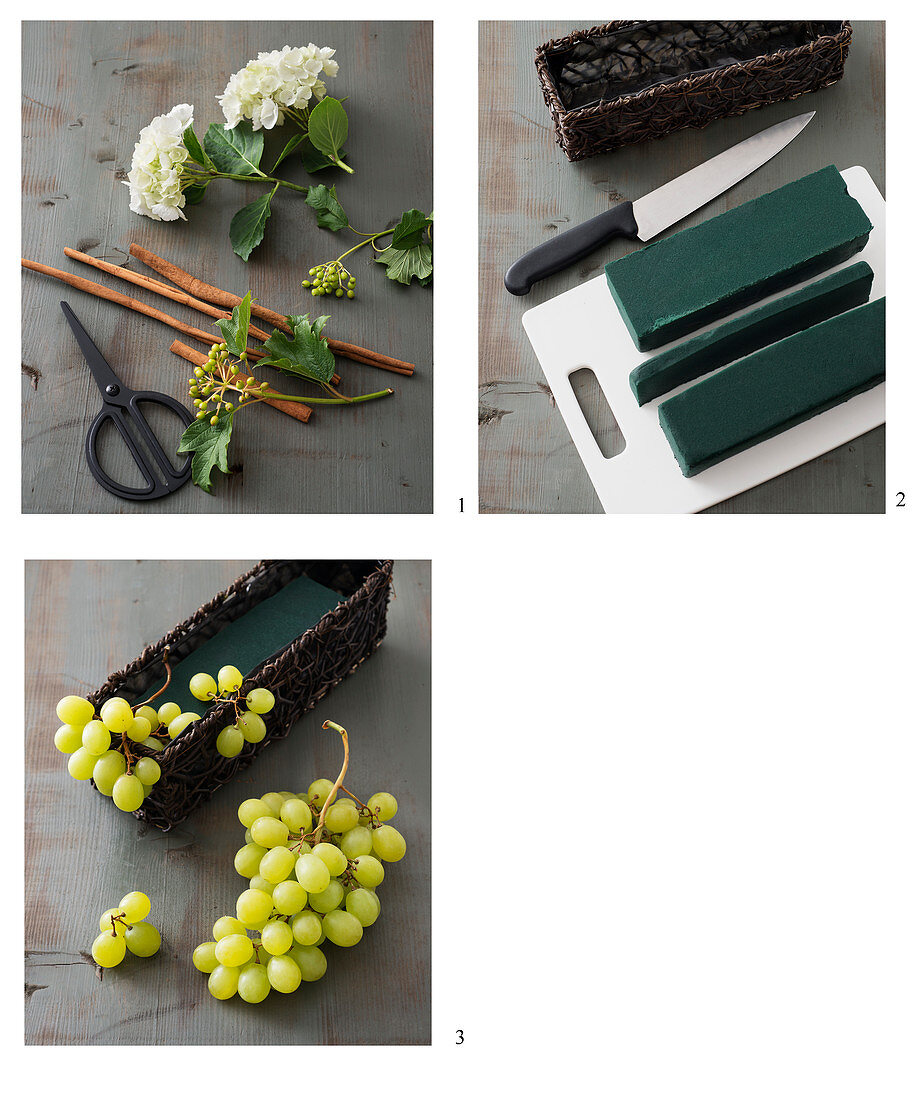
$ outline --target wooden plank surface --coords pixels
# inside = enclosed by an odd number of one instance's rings
[[[771,162],[675,227],[688,227],[833,162],[841,169],[863,164],[884,194],[884,22],[857,22],[843,81],[821,92],[714,123],[702,130],[685,129],[657,142],[634,146],[571,164],[556,144],[533,62],[535,47],[575,30],[573,22],[481,22],[479,161],[482,166],[480,196],[480,406],[479,410],[480,504],[481,512],[598,512],[602,509],[566,428],[551,401],[549,389],[520,322],[524,311],[600,274],[605,263],[639,246],[633,242],[617,241],[518,298],[504,291],[503,272],[527,249],[627,198],[636,198],[748,136],[790,116],[811,109],[818,111],[807,131]],[[779,477],[708,510],[712,512],[882,512],[884,508],[884,426]]]
[[[336,48],[341,73],[327,82],[332,95],[347,97],[351,132],[346,146],[355,176],[334,169],[311,177],[290,160],[280,173],[297,184],[333,183],[353,225],[368,232],[393,224],[408,207],[432,210],[432,36],[429,22],[25,22],[23,48],[23,256],[115,287],[203,329],[212,330],[210,318],[147,293],[63,256],[65,245],[121,265],[133,241],[224,289],[253,296],[282,314],[331,314],[327,334],[417,364],[410,379],[338,357],[343,393],[358,394],[393,387],[395,396],[351,408],[318,408],[307,426],[266,407],[239,417],[229,458],[237,472],[219,479],[213,498],[191,485],[158,502],[130,504],[110,495],[92,480],[83,458],[84,436],[102,401],[57,304],[66,299],[125,383],[137,389],[158,389],[187,402],[189,365],[167,350],[177,334],[160,323],[31,272],[23,272],[23,511],[29,513],[115,512],[424,513],[432,510],[432,289],[392,284],[367,247],[346,261],[358,279],[356,300],[325,298],[322,310],[301,284],[311,266],[339,256],[358,239],[320,229],[298,193],[281,190],[275,196],[264,242],[245,265],[232,251],[227,231],[234,212],[266,191],[264,186],[216,180],[203,204],[188,209],[188,222],[158,223],[130,212],[125,179],[140,129],[178,103],[192,103],[200,139],[211,122],[224,122],[217,100],[228,76],[262,51],[312,42]],[[258,375],[294,394],[318,393],[317,388],[267,369]],[[267,134],[267,163],[290,135]],[[111,460],[124,477],[135,470],[121,450]],[[173,419],[163,426],[170,439],[179,432]],[[131,269],[148,271],[132,258]]]
[[[65,757],[53,747],[56,701],[66,693],[84,694],[252,565],[244,561],[92,562],[26,562],[26,654],[27,666],[25,772],[25,1039],[29,1044],[428,1044],[430,1040],[430,563],[398,562],[387,636],[379,650],[277,744],[168,834],[149,828],[67,774]],[[235,809],[243,799],[274,789],[302,788],[319,775],[335,776],[342,761],[340,739],[319,728],[326,717],[339,722],[350,732],[349,788],[361,797],[389,789],[400,802],[395,824],[408,839],[408,855],[390,868],[380,892],[383,913],[354,949],[328,949],[328,974],[287,996],[274,993],[261,1005],[214,1001],[190,960],[193,947],[209,938],[214,919],[232,910],[245,881],[234,872],[233,857],[243,840]],[[148,960],[130,957],[100,980],[89,953],[99,915],[135,887],[152,897],[152,920],[164,936],[160,954]]]

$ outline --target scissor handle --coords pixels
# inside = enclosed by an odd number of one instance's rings
[[[187,427],[193,420],[191,412],[170,396],[153,391],[130,392],[129,397],[123,389],[124,403],[107,403],[93,421],[86,437],[86,460],[93,476],[108,491],[126,500],[149,500],[158,499],[181,487],[191,475],[191,455],[187,456],[179,470],[175,469],[138,406],[139,401],[150,401],[168,407],[180,417]],[[97,443],[100,430],[107,420],[112,420],[128,449],[145,482],[144,488],[126,486],[112,480],[102,467],[97,454]],[[137,428],[161,469],[152,469],[147,458],[137,445],[127,425],[129,419]]]

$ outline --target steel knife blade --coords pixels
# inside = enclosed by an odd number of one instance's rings
[[[783,121],[748,138],[693,168],[639,199],[622,203],[562,233],[530,250],[512,264],[504,278],[506,289],[514,295],[525,295],[535,283],[571,265],[608,241],[618,237],[648,241],[743,179],[771,159],[794,139],[815,115],[812,111]]]

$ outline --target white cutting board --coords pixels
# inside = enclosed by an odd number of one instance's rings
[[[684,478],[658,420],[658,402],[682,390],[683,386],[639,408],[629,385],[630,370],[652,355],[683,341],[679,340],[650,352],[638,352],[612,298],[604,274],[524,313],[523,324],[546,376],[553,395],[606,513],[690,513],[700,511],[802,464],[885,423],[884,383],[690,478]],[[805,285],[862,259],[869,263],[874,275],[870,301],[885,295],[885,202],[865,168],[855,166],[841,173],[851,194],[862,206],[874,226],[865,249],[842,264],[796,286]],[[607,460],[600,451],[572,390],[570,374],[587,367],[594,371],[627,444],[621,453]],[[764,299],[769,302],[795,290],[794,286]],[[748,311],[741,310],[722,319],[717,325]]]

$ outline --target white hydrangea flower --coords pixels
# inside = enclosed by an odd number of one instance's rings
[[[254,130],[271,129],[279,123],[282,115],[280,108],[307,110],[313,99],[322,100],[328,92],[321,76],[337,76],[339,65],[332,58],[336,51],[328,47],[318,47],[311,42],[307,47],[293,48],[286,45],[282,50],[261,53],[244,68],[231,76],[224,92],[217,97],[226,119],[225,129],[233,129],[243,119],[250,120]]]
[[[159,221],[186,220],[181,208],[186,205],[182,182],[182,169],[188,158],[188,151],[183,143],[183,131],[193,124],[193,106],[180,103],[167,114],[155,117],[150,124],[142,129],[134,150],[131,167],[126,184],[130,189],[130,207],[133,212]]]

